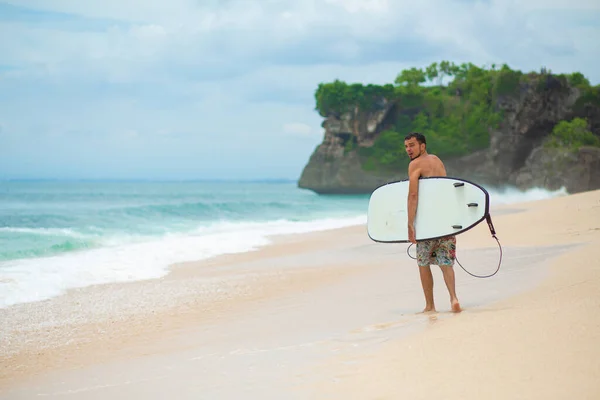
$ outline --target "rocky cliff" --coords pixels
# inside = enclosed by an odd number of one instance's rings
[[[501,116],[500,122],[489,130],[488,146],[459,157],[443,157],[449,175],[470,179],[482,184],[493,185],[513,185],[523,189],[537,187],[553,190],[565,187],[568,192],[572,193],[600,188],[600,148],[595,146],[559,147],[545,146],[553,129],[559,122],[579,117],[585,118],[592,133],[600,137],[600,107],[596,101],[584,98],[581,89],[551,74],[539,74],[535,79],[523,80],[509,93],[495,96],[493,100],[494,108]],[[353,107],[342,113],[331,113],[323,120],[324,136],[323,142],[315,149],[301,175],[298,186],[323,194],[346,194],[369,193],[379,185],[393,180],[406,179],[406,166],[389,169],[367,169],[360,149],[372,147],[382,132],[397,126],[398,117],[408,112],[400,96],[393,99],[378,97],[376,107]],[[409,132],[398,132],[403,136]]]

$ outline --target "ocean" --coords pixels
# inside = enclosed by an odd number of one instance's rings
[[[296,182],[228,182],[30,181],[0,181],[0,308],[22,303],[49,299],[71,289],[97,284],[159,278],[168,273],[169,265],[178,262],[200,260],[220,255],[251,251],[270,244],[272,235],[311,232],[365,223],[369,196],[320,196],[310,191],[297,188]],[[548,198],[567,194],[564,190],[554,192],[538,189],[523,191],[507,188],[501,190],[488,188],[492,207],[511,203]]]

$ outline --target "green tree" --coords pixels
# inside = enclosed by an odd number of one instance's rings
[[[584,75],[579,72],[574,72],[567,77],[570,84],[577,87],[586,88],[590,86],[590,82],[589,81]]]
[[[434,79],[438,77],[439,73],[438,72],[438,65],[436,61],[429,66],[427,67],[425,72],[426,76],[429,81],[433,81]]]
[[[420,69],[414,67],[407,70],[403,70],[397,77],[395,80],[395,83],[402,88],[401,93],[414,93],[418,92],[419,86],[422,83],[426,82],[426,75],[424,71]]]
[[[348,84],[338,79],[331,83],[320,83],[315,91],[316,109],[322,117],[326,117],[330,115],[339,115],[351,111],[357,106],[365,111],[373,110],[377,108],[382,99],[393,100],[395,95],[394,86],[391,84],[381,85],[365,85],[358,83]]]
[[[363,155],[367,156],[366,164],[370,167],[366,169],[377,169],[381,168],[388,169],[405,169],[409,160],[404,148],[404,135],[401,134],[393,130],[387,130],[382,132],[371,148],[366,149],[362,149]]]
[[[455,68],[454,69],[454,64],[449,62],[450,61],[442,61],[440,63],[438,71],[439,71],[440,79],[442,79],[442,81],[445,76],[452,76]]]
[[[583,146],[593,146],[600,147],[600,138],[592,133],[589,129],[587,120],[583,118],[574,118],[573,120],[569,121],[564,120],[555,125],[550,136],[546,144],[548,147],[559,148],[566,148],[570,150],[576,150]]]

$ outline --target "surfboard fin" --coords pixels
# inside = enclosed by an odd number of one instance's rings
[[[464,183],[462,182],[456,182],[455,184],[454,182],[454,187],[459,187],[464,186]]]

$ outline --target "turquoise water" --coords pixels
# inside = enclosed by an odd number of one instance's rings
[[[269,244],[273,235],[316,231],[365,223],[369,196],[320,196],[310,191],[298,189],[295,182],[98,182],[0,181],[0,307],[26,302],[46,299],[61,294],[67,289],[95,284],[156,278],[166,275],[169,265],[178,262],[199,260],[220,255],[250,251]],[[565,193],[533,189],[526,192],[510,189],[498,191],[489,189],[492,206],[556,196]]]
[[[196,234],[204,227],[204,234],[225,224],[315,221],[321,219],[335,219],[359,216],[365,213],[368,201],[367,196],[341,197],[320,197],[310,192],[297,189],[294,183],[144,183],[102,182],[98,183],[78,182],[57,183],[51,182],[0,182],[0,244],[0,261],[55,255],[122,242],[144,240],[163,237],[172,234]]]
[[[241,182],[8,182],[0,182],[0,306],[47,298],[60,293],[65,289],[99,283],[159,277],[166,273],[169,263],[202,259],[222,254],[249,251],[269,243],[268,235],[306,232],[358,224],[366,220],[368,196],[319,196],[310,191],[298,189],[295,182]]]

